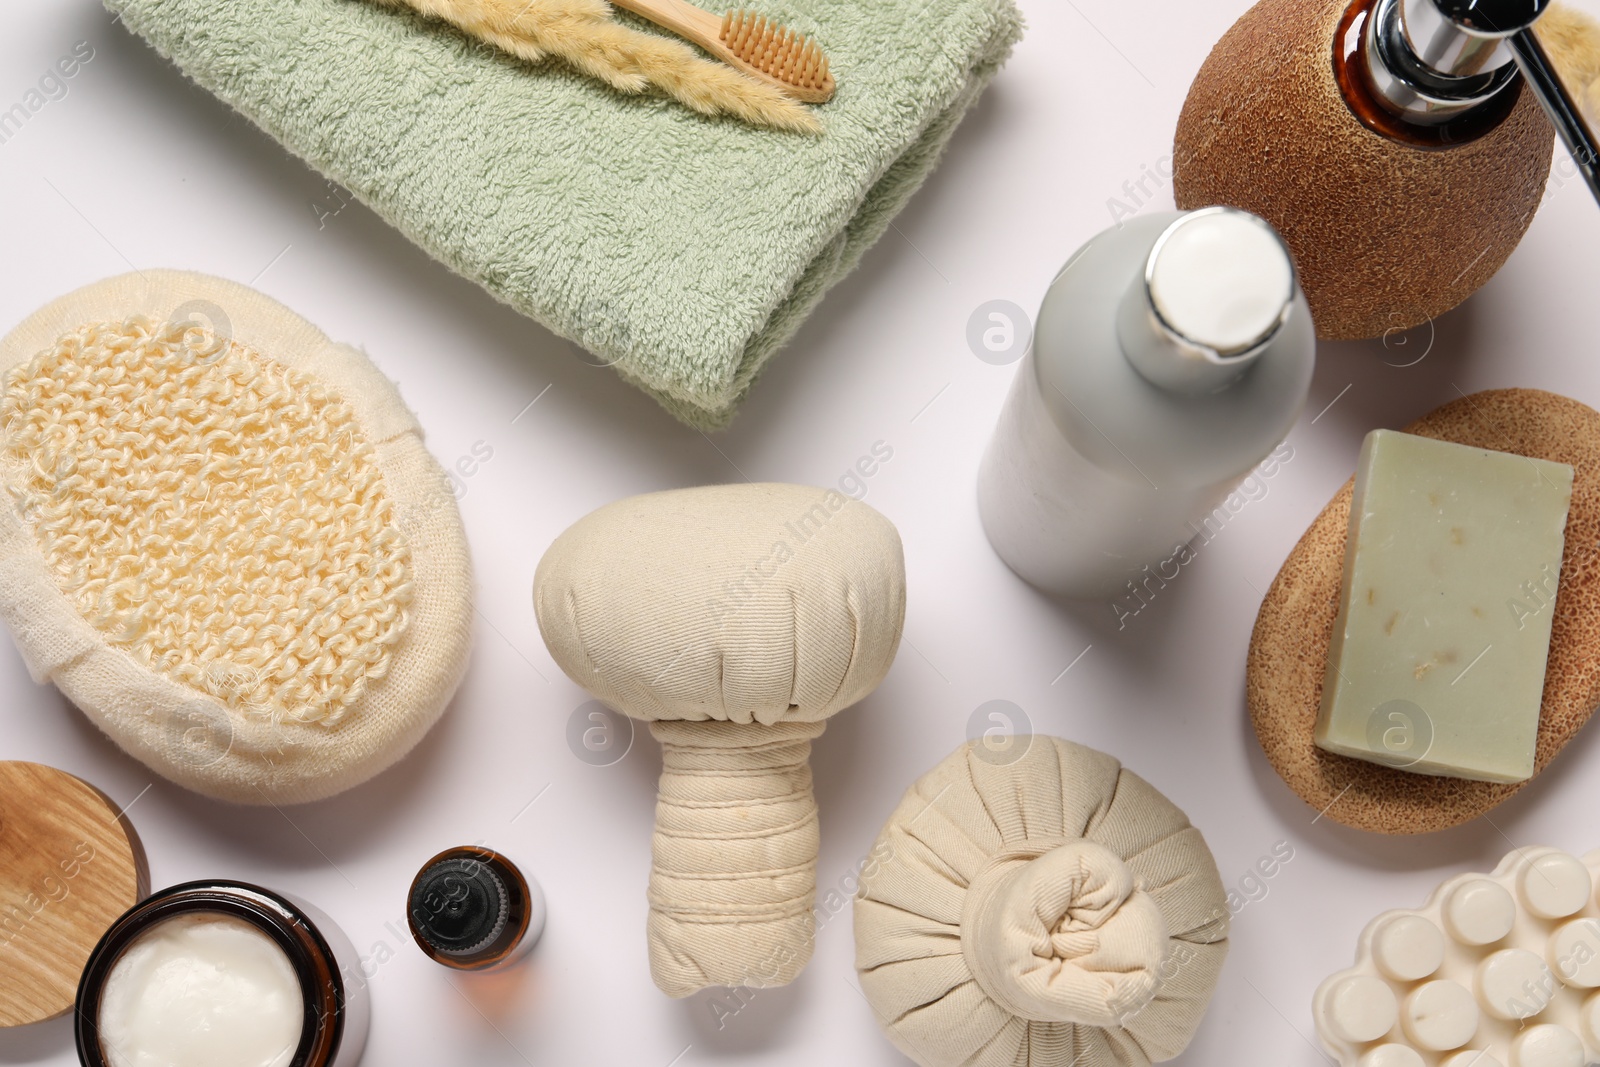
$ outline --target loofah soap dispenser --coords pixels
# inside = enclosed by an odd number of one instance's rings
[[[1218,43],[1196,78],[1179,119],[1175,145],[1175,197],[1180,208],[1226,203],[1269,219],[1294,252],[1320,338],[1371,339],[1415,326],[1458,305],[1493,276],[1517,246],[1542,198],[1552,156],[1551,118],[1594,188],[1594,142],[1531,29],[1550,0],[1260,0]]]

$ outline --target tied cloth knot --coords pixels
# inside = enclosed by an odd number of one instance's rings
[[[1166,922],[1153,898],[1141,888],[1123,860],[1110,849],[1087,840],[1075,840],[1035,853],[1009,852],[972,881],[960,929],[963,954],[984,993],[1011,1014],[1027,1020],[1108,1028],[1121,1026],[1155,997],[1168,939]]]

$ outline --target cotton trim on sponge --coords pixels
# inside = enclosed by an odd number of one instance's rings
[[[150,270],[90,285],[39,310],[0,342],[0,472],[10,505],[0,509],[0,609],[36,681],[51,681],[123,749],[165,777],[208,796],[248,804],[287,804],[323,799],[365,781],[407,754],[442,712],[465,671],[471,639],[471,568],[454,494],[394,386],[358,350],[333,343],[296,314],[245,286],[196,274]]]

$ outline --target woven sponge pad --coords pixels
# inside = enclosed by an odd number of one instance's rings
[[[162,271],[122,276],[80,290],[38,311],[0,342],[0,471],[10,507],[0,508],[0,608],[36,681],[50,680],[122,748],[164,776],[197,792],[241,803],[296,803],[325,798],[367,780],[410,750],[442,712],[465,670],[471,636],[471,567],[453,493],[395,388],[358,350],[335,344],[292,312],[248,288],[205,276]]]

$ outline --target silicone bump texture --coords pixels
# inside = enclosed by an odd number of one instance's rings
[[[1511,853],[1489,874],[1458,874],[1439,885],[1420,908],[1387,911],[1367,924],[1358,941],[1355,964],[1330,976],[1313,995],[1313,1013],[1320,1039],[1343,1067],[1580,1067],[1600,1060],[1600,909],[1594,888],[1600,880],[1600,849],[1578,858],[1555,848],[1530,848]]]
[[[1406,1046],[1392,1043],[1388,1043],[1376,1046],[1365,1053],[1359,1061],[1360,1067],[1423,1067],[1423,1060],[1414,1050]]]

